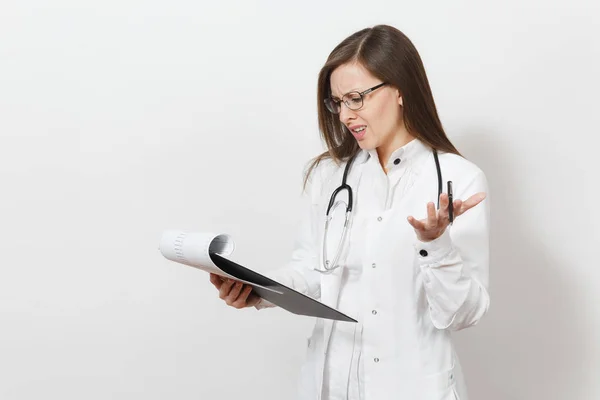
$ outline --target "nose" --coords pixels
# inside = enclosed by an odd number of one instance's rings
[[[352,110],[348,107],[343,102],[340,104],[341,108],[339,115],[340,120],[343,124],[348,125],[350,121],[356,119],[356,112]]]

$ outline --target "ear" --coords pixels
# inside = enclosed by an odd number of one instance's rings
[[[402,107],[403,105],[403,99],[402,95],[399,90],[396,90],[398,100],[398,104]]]

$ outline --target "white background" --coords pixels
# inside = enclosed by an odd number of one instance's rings
[[[379,23],[392,24],[410,36],[422,55],[445,128],[461,152],[484,170],[490,182],[492,218],[491,310],[479,326],[455,334],[472,399],[600,399],[600,299],[598,154],[600,70],[600,7],[596,1],[305,1],[203,2],[187,0],[24,1],[2,0],[0,11],[0,399],[291,399],[311,320],[278,310],[236,310],[225,307],[203,271],[167,261],[157,250],[161,231],[171,228],[231,233],[238,244],[232,259],[264,272],[284,264],[292,250],[304,164],[322,149],[316,125],[316,77],[332,47],[354,31]]]

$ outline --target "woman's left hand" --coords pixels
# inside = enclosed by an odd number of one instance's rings
[[[437,212],[433,202],[427,203],[427,218],[422,220],[417,220],[411,216],[408,217],[408,221],[415,230],[417,236],[420,241],[426,242],[434,240],[441,236],[449,224],[449,199],[447,193],[442,193],[439,200],[440,208]],[[483,192],[479,192],[470,197],[464,202],[458,199],[453,201],[453,219],[455,219],[484,200],[487,195]]]

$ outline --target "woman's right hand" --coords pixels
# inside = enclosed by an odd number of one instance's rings
[[[256,306],[261,299],[259,296],[252,292],[252,286],[227,278],[222,277],[216,274],[210,273],[210,281],[219,290],[219,297],[225,301],[227,305],[239,309]]]

